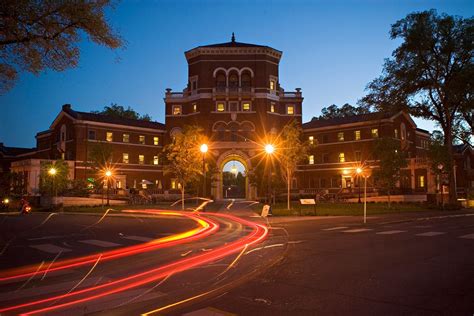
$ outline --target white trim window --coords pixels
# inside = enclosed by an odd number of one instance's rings
[[[127,153],[123,153],[122,157],[122,161],[124,164],[128,164],[129,162],[129,154]]]
[[[159,137],[158,136],[154,136],[153,139],[153,144],[156,146],[160,145],[159,144]]]
[[[124,132],[122,141],[125,143],[129,143],[130,141],[130,134],[126,133],[125,134]]]
[[[172,105],[172,115],[179,116],[177,115],[182,115],[182,109],[181,105]]]
[[[159,163],[159,156],[158,155],[154,155],[153,158],[153,163],[154,165],[158,165]]]
[[[143,155],[138,155],[138,161],[140,165],[146,164],[145,163],[145,156]]]

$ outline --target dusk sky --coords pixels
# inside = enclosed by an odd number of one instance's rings
[[[0,124],[0,141],[8,146],[35,147],[35,133],[48,129],[63,104],[70,103],[75,110],[84,111],[99,110],[112,103],[129,106],[141,113],[149,113],[155,121],[164,122],[164,96],[165,88],[181,91],[187,83],[187,67],[184,52],[197,46],[231,41],[231,33],[235,32],[236,40],[240,42],[268,45],[283,52],[280,67],[280,83],[285,90],[291,91],[298,87],[302,89],[304,98],[303,109],[303,122],[319,115],[322,108],[334,104],[341,105],[345,103],[355,104],[363,96],[366,85],[381,73],[383,62],[400,43],[390,40],[388,33],[390,25],[410,13],[434,8],[441,12],[466,17],[474,15],[474,4],[473,0],[427,1],[231,1],[125,1],[108,14],[109,20],[127,42],[126,48],[113,51],[86,41],[81,42],[81,59],[78,67],[60,73],[48,71],[37,76],[22,72],[16,86],[0,99],[2,114]],[[419,127],[432,130],[434,124],[417,120]]]

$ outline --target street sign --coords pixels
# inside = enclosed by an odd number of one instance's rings
[[[264,205],[262,209],[261,216],[262,217],[266,217],[268,216],[270,212],[270,207],[271,209],[270,205]]]
[[[315,199],[300,199],[300,204],[303,205],[314,205],[316,204]]]

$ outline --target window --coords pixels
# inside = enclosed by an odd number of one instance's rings
[[[344,141],[344,132],[338,132],[337,137],[338,137],[338,141]]]
[[[361,161],[361,151],[355,151],[355,160],[357,161]]]
[[[328,135],[323,135],[322,138],[322,143],[328,143]]]
[[[339,157],[339,162],[345,162],[345,154],[341,152],[338,157]]]
[[[372,130],[371,128],[371,132],[372,138],[377,138],[379,137],[378,130],[377,128],[373,128]]]
[[[311,165],[315,164],[314,163],[314,155],[309,155],[308,158],[308,163]]]
[[[141,144],[145,144],[145,136],[143,135],[139,135],[139,143]]]
[[[197,111],[197,105],[198,104],[194,103],[192,105],[192,110],[195,114]]]
[[[399,137],[398,133],[398,129],[394,129],[394,137],[398,139]]]
[[[197,81],[195,80],[193,81],[192,82],[192,90],[196,90],[197,88]]]
[[[360,140],[361,138],[361,134],[360,130],[356,130],[355,132],[354,130],[354,139],[356,140]]]
[[[88,139],[91,140],[95,140],[96,138],[96,132],[93,130],[89,130],[88,133]]]
[[[424,188],[425,186],[425,178],[422,174],[420,177],[419,175],[419,186],[420,188]]]
[[[271,103],[270,108],[270,112],[273,113],[275,112],[275,103]]]
[[[145,160],[144,155],[140,155],[138,156],[139,158],[139,164],[144,164]]]
[[[106,132],[106,141],[108,142],[112,142],[113,140],[113,133],[111,132]]]
[[[322,156],[322,162],[325,163],[329,163],[329,154],[327,153],[323,153]]]
[[[229,107],[231,112],[235,112],[239,111],[239,103],[237,102],[229,102]]]
[[[181,105],[173,105],[172,108],[172,115],[180,115],[182,114],[182,110]]]
[[[153,139],[153,144],[155,145],[159,145],[159,137],[156,137],[156,135]]]
[[[309,144],[312,145],[314,144],[314,136],[309,136],[308,139]]]
[[[242,110],[245,111],[250,111],[250,104],[249,102],[245,102],[243,103],[242,104]]]
[[[123,142],[128,143],[130,142],[130,136],[129,134],[125,134],[124,132],[123,137]]]
[[[129,154],[127,153],[123,153],[123,155],[122,162],[128,164],[129,162]]]
[[[287,105],[287,114],[289,115],[293,115],[294,113],[294,106],[292,105]]]
[[[158,165],[159,163],[159,158],[156,154],[154,157],[153,155],[153,163],[154,165]]]
[[[274,91],[276,88],[276,84],[275,80],[270,80],[270,84],[269,86],[270,90]]]
[[[223,102],[218,102],[216,106],[217,112],[224,112],[225,110],[225,103]]]
[[[406,140],[406,126],[403,122],[400,124],[400,128],[401,140]]]

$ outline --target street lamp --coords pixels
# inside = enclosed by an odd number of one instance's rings
[[[362,168],[358,167],[356,170],[356,171],[358,178],[358,202],[360,205],[361,201],[361,196],[360,179],[362,171]]]
[[[52,203],[50,204],[54,205],[53,200],[54,200],[56,196],[55,183],[55,176],[57,173],[57,169],[53,167],[52,167],[48,170],[48,174],[52,177],[52,193],[51,191],[52,199]]]
[[[112,175],[112,174],[111,170],[106,169],[105,174],[107,182],[107,204],[105,205],[109,206],[110,205],[109,200],[109,194],[110,182],[110,178]]]
[[[364,224],[366,223],[367,217],[367,175],[363,175],[364,179]],[[356,172],[359,176],[359,204],[360,202],[360,175],[362,175],[363,171],[363,169],[359,167],[359,168],[356,169]]]
[[[205,156],[208,150],[208,145],[204,143],[200,146],[200,150],[202,154],[202,158],[203,176],[203,196],[205,199],[206,193],[206,177],[205,160]]]
[[[272,202],[271,196],[272,190],[271,186],[272,168],[272,164],[270,161],[270,165],[269,170],[270,174],[268,180],[268,189],[270,197],[269,200],[270,205]],[[275,149],[274,145],[270,144],[266,144],[264,147],[265,153],[269,156],[270,156],[274,153]]]

